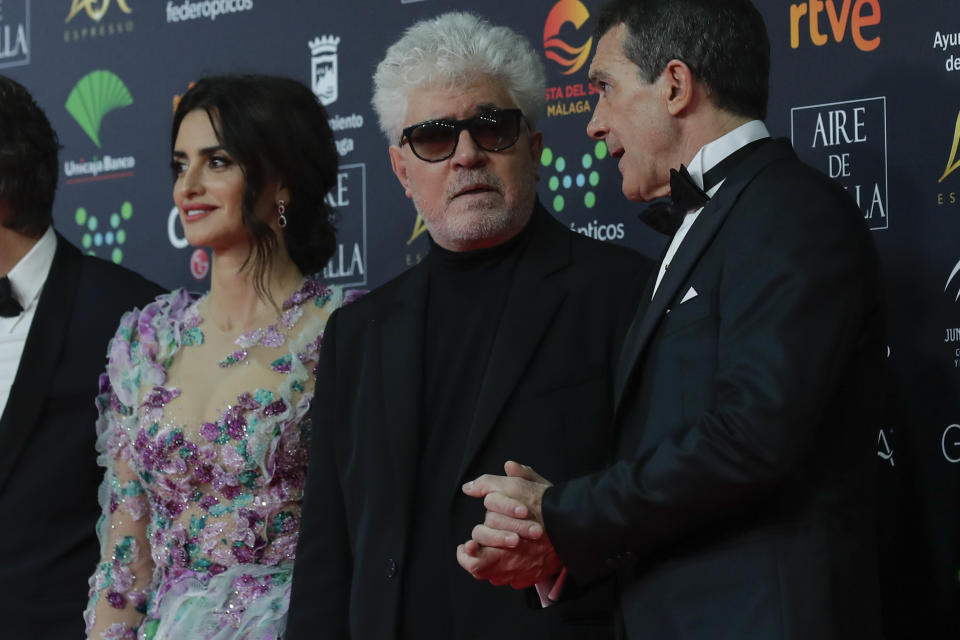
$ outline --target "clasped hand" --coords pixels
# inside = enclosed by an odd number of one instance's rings
[[[484,522],[474,527],[471,540],[457,546],[457,558],[460,565],[478,580],[486,580],[497,586],[508,584],[517,589],[523,589],[554,576],[560,571],[562,565],[545,531],[541,507],[543,494],[552,484],[529,467],[509,460],[504,466],[506,477],[485,474],[463,486],[464,494],[483,499],[486,513]]]

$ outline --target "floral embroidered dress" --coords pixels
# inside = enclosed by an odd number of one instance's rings
[[[100,377],[98,440],[99,461],[107,470],[98,496],[104,512],[98,525],[102,559],[90,581],[90,601],[84,614],[88,636],[106,640],[277,639],[284,629],[305,477],[315,369],[323,328],[330,313],[341,303],[342,293],[309,279],[282,305],[282,315],[275,323],[236,338],[204,323],[207,299],[178,290],[124,316],[110,347],[108,371]]]

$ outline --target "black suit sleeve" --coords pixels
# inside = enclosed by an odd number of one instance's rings
[[[337,410],[337,356],[335,327],[338,312],[334,312],[328,320],[321,347],[312,413],[312,429],[308,470],[294,573],[290,606],[285,640],[295,640],[303,638],[341,640],[348,638],[348,615],[352,562],[346,527],[346,515],[338,478],[335,452],[336,430],[339,418]]]
[[[623,429],[654,429],[664,437],[638,452],[621,452],[621,460],[607,470],[560,484],[546,491],[543,504],[546,530],[573,578],[585,581],[610,572],[627,557],[645,557],[706,527],[754,509],[796,472],[800,460],[820,454],[813,447],[845,438],[841,416],[831,416],[831,399],[842,393],[852,363],[870,349],[879,352],[879,339],[865,338],[865,327],[879,300],[875,259],[869,236],[844,196],[821,184],[812,190],[809,181],[783,186],[781,193],[804,193],[804,199],[744,196],[746,212],[726,220],[731,226],[709,251],[720,251],[716,291],[708,292],[713,302],[706,319],[673,332],[663,330],[656,339],[660,355],[650,376],[664,376],[678,387],[675,413],[662,412]],[[688,353],[692,344],[702,362],[678,361],[675,354]],[[658,418],[673,424],[656,424]]]

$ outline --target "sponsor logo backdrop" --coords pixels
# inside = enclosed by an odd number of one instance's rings
[[[620,195],[620,177],[605,148],[584,135],[596,98],[587,80],[597,0],[361,0],[315,3],[286,0],[0,0],[0,70],[28,86],[60,133],[62,173],[55,214],[58,229],[84,250],[130,267],[167,286],[208,287],[209,255],[186,245],[172,206],[168,148],[171,106],[195,78],[212,73],[255,72],[287,75],[311,87],[328,109],[341,158],[341,177],[330,199],[341,215],[338,251],[323,273],[331,282],[374,288],[421,259],[429,248],[422,224],[391,172],[385,145],[370,104],[372,72],[386,48],[413,21],[452,9],[470,9],[522,31],[542,54],[548,76],[547,107],[538,117],[546,138],[538,192],[546,207],[569,229],[657,256],[666,239],[636,221],[639,208]],[[774,135],[790,138],[801,157],[842,183],[859,202],[879,248],[888,285],[891,390],[878,389],[874,400],[885,405],[886,420],[877,426],[878,501],[881,511],[881,568],[889,638],[960,638],[960,426],[960,92],[960,17],[954,0],[756,0],[768,23],[773,51],[771,103],[767,123]]]

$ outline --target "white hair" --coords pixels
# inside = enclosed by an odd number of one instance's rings
[[[455,87],[464,86],[479,77],[488,76],[499,80],[533,127],[545,108],[545,75],[542,63],[526,38],[508,27],[494,26],[478,16],[464,12],[451,12],[416,23],[406,30],[402,38],[388,48],[374,75],[374,95],[372,101],[380,126],[390,144],[397,144],[401,135],[411,92],[419,88],[436,86]]]

